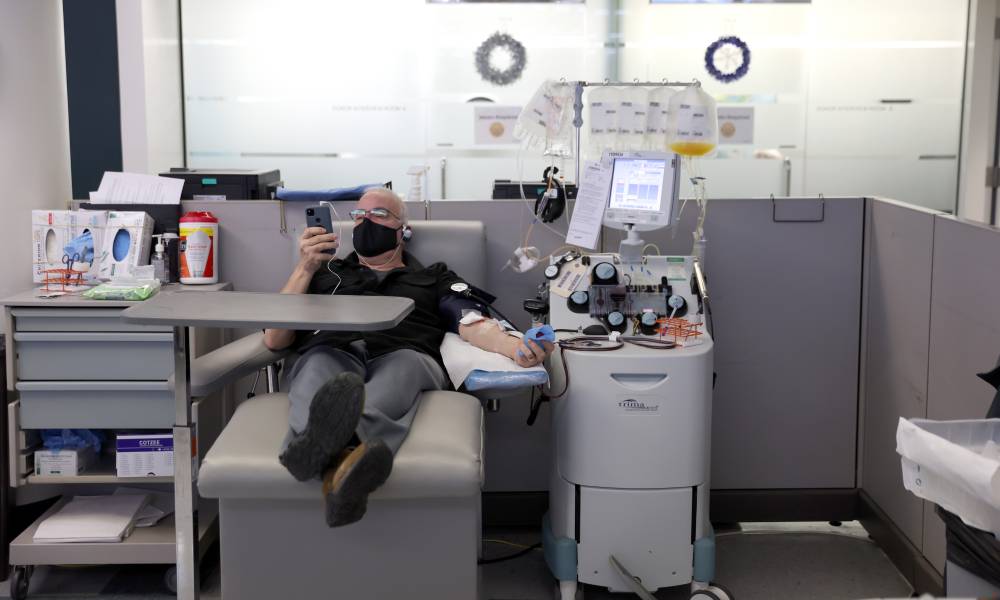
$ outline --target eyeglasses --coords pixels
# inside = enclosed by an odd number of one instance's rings
[[[379,207],[375,208],[369,209],[363,209],[359,208],[353,209],[348,213],[352,219],[356,222],[368,217],[374,217],[378,219],[385,219],[391,216],[400,221],[399,217],[387,209]]]

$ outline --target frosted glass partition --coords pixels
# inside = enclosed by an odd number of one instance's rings
[[[706,4],[651,3],[647,0],[590,0],[579,3],[441,3],[413,0],[344,3],[313,0],[182,0],[187,151],[189,165],[199,167],[280,168],[287,185],[298,188],[329,187],[390,180],[405,193],[411,166],[428,166],[427,188],[431,198],[488,198],[494,178],[537,179],[550,160],[507,143],[486,143],[474,133],[477,109],[523,106],[543,79],[621,80],[699,79],[724,109],[752,113],[751,123],[701,163],[710,196],[793,195],[883,195],[946,211],[952,210],[956,190],[967,0],[814,0],[810,3]],[[474,63],[476,48],[495,32],[507,33],[525,46],[527,60],[522,76],[507,87],[493,84],[479,76]],[[715,81],[705,68],[705,50],[710,43],[727,34],[741,37],[753,57],[747,76],[730,83]],[[555,162],[572,179],[573,160]],[[497,67],[505,65],[503,52],[495,55]]]

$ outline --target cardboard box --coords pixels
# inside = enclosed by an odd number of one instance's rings
[[[107,222],[100,250],[96,259],[99,263],[99,275],[101,279],[132,276],[136,267],[148,264],[150,255],[151,239],[153,228],[153,218],[144,212],[131,212],[109,211]]]
[[[32,264],[33,282],[40,283],[45,281],[43,272],[48,269],[63,268],[62,260],[64,253],[64,247],[72,238],[71,233],[72,211],[62,210],[32,210]]]
[[[169,433],[144,433],[142,434],[117,434],[116,439],[116,469],[118,477],[137,477],[174,476],[173,436]]]
[[[34,458],[35,474],[41,476],[74,476],[79,475],[95,464],[97,460],[93,447],[82,449],[42,450],[35,451]]]

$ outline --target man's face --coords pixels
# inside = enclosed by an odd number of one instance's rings
[[[365,194],[358,202],[356,209],[361,209],[368,211],[364,217],[360,216],[354,217],[354,227],[360,225],[363,221],[366,218],[377,224],[395,229],[399,229],[403,224],[399,216],[401,213],[401,209],[393,199],[387,198],[377,194]]]

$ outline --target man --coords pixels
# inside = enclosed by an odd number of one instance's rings
[[[452,292],[451,285],[463,280],[440,262],[425,267],[405,251],[405,242],[412,234],[406,224],[405,206],[397,195],[383,187],[366,191],[350,214],[354,224],[352,235],[355,252],[340,261],[333,258],[339,243],[337,234],[318,227],[307,228],[299,239],[299,261],[281,293],[304,293],[403,296],[415,300],[414,310],[396,328],[374,332],[307,332],[272,329],[265,330],[265,346],[276,350],[294,345],[301,355],[289,371],[289,431],[280,460],[293,476],[302,481],[322,476],[328,526],[335,527],[355,522],[364,516],[368,495],[383,484],[390,474],[394,453],[400,448],[415,414],[415,400],[422,391],[446,388],[449,384],[440,360],[439,347],[446,331],[457,331],[462,338],[482,349],[506,355],[525,367],[540,364],[552,349],[551,344],[527,343],[503,331],[494,320],[480,318],[481,306]]]

